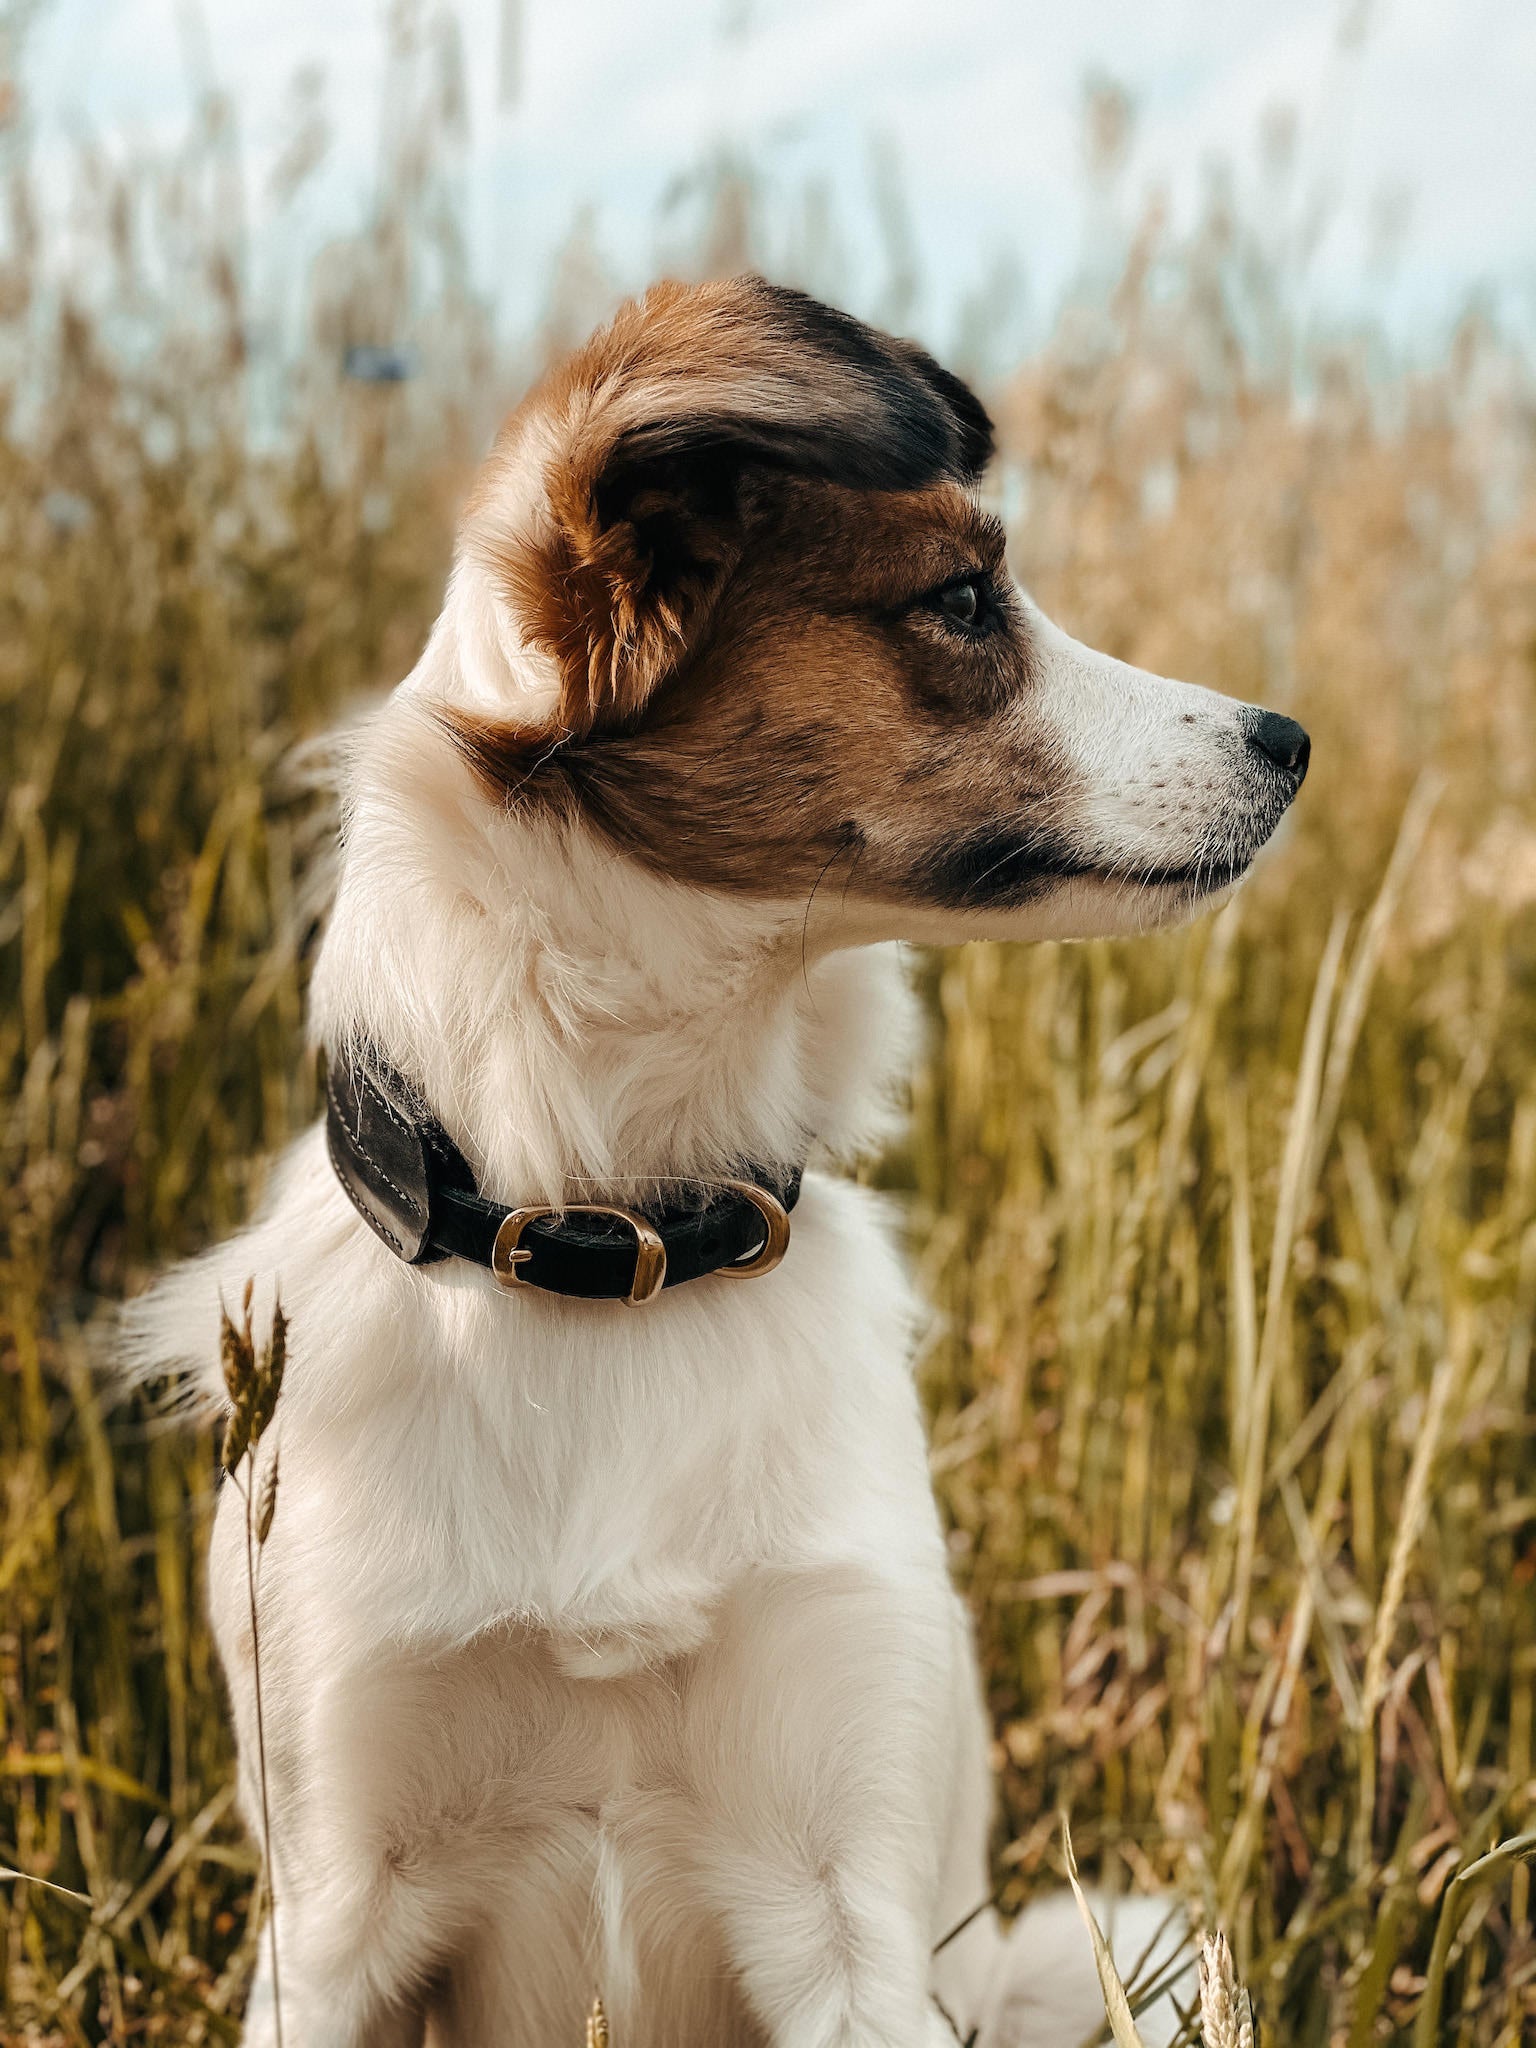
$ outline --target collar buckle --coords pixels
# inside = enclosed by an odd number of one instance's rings
[[[490,1265],[498,1284],[508,1290],[531,1285],[517,1269],[532,1259],[532,1251],[520,1243],[525,1228],[535,1220],[572,1214],[610,1217],[628,1224],[636,1239],[636,1268],[626,1303],[638,1306],[654,1299],[665,1281],[667,1263],[666,1250],[661,1236],[644,1216],[628,1208],[609,1204],[574,1203],[563,1205],[529,1205],[509,1211],[496,1231]]]

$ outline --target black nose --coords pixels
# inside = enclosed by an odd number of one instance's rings
[[[1291,775],[1299,788],[1307,772],[1310,756],[1310,739],[1305,729],[1293,719],[1266,710],[1257,712],[1246,731],[1251,743],[1279,768]]]

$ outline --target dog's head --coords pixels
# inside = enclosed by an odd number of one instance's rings
[[[794,292],[751,278],[689,289],[664,285],[628,307],[518,409],[485,466],[464,522],[457,579],[459,653],[446,720],[496,803],[578,817],[653,870],[716,891],[834,906],[848,937],[1070,936],[1145,926],[1184,914],[1240,878],[1278,823],[1307,772],[1308,738],[1291,720],[1090,652],[1053,627],[1010,578],[1001,526],[972,493],[992,450],[992,426],[976,397],[923,353]]]

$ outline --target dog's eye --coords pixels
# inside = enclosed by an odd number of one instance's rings
[[[937,594],[936,601],[941,615],[949,622],[963,629],[974,629],[981,623],[985,609],[985,595],[978,579],[966,578],[944,586]]]

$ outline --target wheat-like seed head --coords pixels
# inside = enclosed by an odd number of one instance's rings
[[[586,2022],[586,2048],[609,2048],[610,2040],[607,2016],[601,1997],[595,1996]]]
[[[247,1306],[243,1326],[235,1324],[221,1300],[220,1352],[223,1376],[231,1404],[231,1412],[225,1428],[221,1457],[224,1471],[234,1473],[250,1444],[256,1391],[257,1369]]]
[[[221,1355],[223,1375],[231,1405],[220,1457],[225,1471],[234,1474],[247,1452],[253,1450],[274,1417],[286,1366],[286,1321],[280,1301],[274,1303],[271,1334],[258,1362],[252,1330],[251,1307],[253,1288],[248,1281],[243,1298],[243,1322],[237,1325],[221,1302]],[[275,1498],[275,1460],[270,1483]]]
[[[1220,1933],[1204,1941],[1199,1965],[1200,2005],[1203,2048],[1257,2048],[1257,2031],[1249,1996],[1238,1980],[1226,1936]]]

